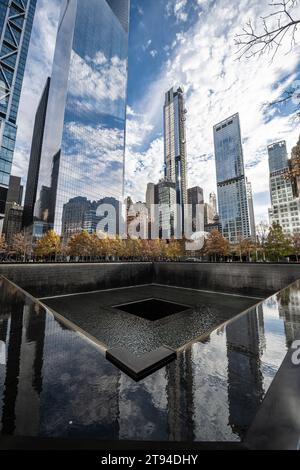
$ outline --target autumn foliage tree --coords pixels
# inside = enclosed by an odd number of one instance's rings
[[[55,259],[58,253],[59,255],[61,248],[61,241],[59,236],[54,230],[50,230],[39,240],[38,241],[34,250],[34,254],[38,257],[45,257],[50,258],[54,256],[55,256]]]
[[[0,234],[0,254],[3,253],[5,253],[7,249],[7,245],[5,240],[5,236],[4,234]]]
[[[209,256],[213,258],[215,262],[218,258],[228,256],[228,255],[230,251],[230,245],[228,240],[224,238],[222,234],[217,230],[215,228],[208,236],[205,242],[204,249],[204,253]]]

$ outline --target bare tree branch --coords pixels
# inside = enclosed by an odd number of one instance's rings
[[[297,0],[282,0],[282,2],[273,2],[268,5],[273,7],[277,10],[264,17],[261,17],[263,29],[260,34],[255,31],[252,21],[250,19],[243,28],[241,33],[236,35],[235,42],[237,49],[238,59],[244,57],[249,58],[264,55],[262,54],[273,52],[272,59],[273,60],[287,35],[290,35],[290,40],[291,50],[296,44],[296,35],[300,21],[300,19],[296,19],[293,17],[291,12],[297,3]],[[277,19],[275,27],[273,19]]]

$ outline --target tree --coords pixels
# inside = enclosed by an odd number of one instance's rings
[[[15,253],[20,256],[22,256],[24,261],[25,261],[27,255],[29,255],[31,251],[32,247],[32,240],[31,236],[27,234],[24,231],[14,235],[12,244],[12,248]]]
[[[294,255],[296,255],[297,262],[299,261],[300,249],[300,233],[295,233],[292,237],[291,239]]]
[[[274,1],[268,5],[274,9],[269,14],[261,18],[262,23],[260,31],[256,31],[253,21],[249,20],[243,28],[241,33],[236,35],[235,42],[237,48],[238,60],[244,56],[248,59],[252,57],[261,56],[266,53],[272,53],[272,61],[285,40],[289,37],[290,43],[290,51],[292,51],[296,45],[296,36],[300,19],[293,16],[293,10],[297,4],[297,0],[283,0],[278,2]],[[266,103],[267,108],[278,104],[287,103],[295,99],[296,101],[296,109],[298,109],[300,104],[300,96],[298,83],[294,82],[281,96],[281,97],[270,103]]]
[[[251,18],[243,28],[241,33],[236,35],[235,42],[238,48],[239,59],[244,56],[247,58],[258,56],[272,52],[272,58],[274,58],[283,42],[289,36],[291,49],[296,45],[296,39],[297,27],[300,22],[300,19],[293,16],[293,10],[297,4],[297,0],[282,0],[278,2],[274,1],[268,5],[274,7],[274,11],[261,18],[262,22],[262,30],[256,31]]]
[[[213,256],[215,262],[216,261],[218,257],[228,256],[230,249],[230,245],[228,240],[224,238],[222,234],[217,230],[215,229],[209,234],[205,242],[204,251],[204,253],[210,256]]]
[[[268,236],[270,229],[269,225],[266,221],[261,221],[256,227],[257,240],[258,246],[258,251],[262,253],[263,257],[264,262],[265,261],[266,255],[266,245]]]
[[[93,243],[92,245],[92,240],[90,235],[87,231],[83,231],[76,234],[71,237],[68,243],[68,252],[70,256],[77,257],[85,259],[86,258],[91,257],[92,249]]]
[[[51,230],[44,234],[44,235],[37,243],[34,251],[35,255],[43,257],[53,257],[51,256],[55,255],[55,259],[60,250],[61,244],[60,238],[58,234],[53,230]]]
[[[272,261],[281,261],[279,260],[292,254],[292,245],[290,240],[284,236],[282,227],[278,223],[273,223],[270,229],[267,240],[266,245],[266,251],[268,258]]]
[[[296,178],[296,182],[298,187],[300,186],[299,182],[300,176],[300,137],[299,135],[299,139],[296,145],[292,150],[290,162],[290,168],[286,175],[287,179],[295,180]]]
[[[250,239],[240,239],[239,243],[233,247],[234,252],[237,252],[239,255],[241,263],[243,259],[243,256],[248,256],[248,257],[251,262],[252,253],[256,251],[256,246],[254,242]]]
[[[179,242],[181,241],[176,240],[172,240],[167,244],[166,245],[165,252],[165,256],[169,259],[175,259],[181,257],[183,254],[183,250],[182,243]]]
[[[7,250],[7,245],[5,240],[5,236],[4,234],[0,234],[0,253],[5,253]]]

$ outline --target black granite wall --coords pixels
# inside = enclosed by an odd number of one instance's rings
[[[154,263],[154,278],[156,283],[189,288],[217,291],[246,295],[251,295],[265,297],[274,293],[289,285],[296,280],[300,279],[300,265],[292,264],[252,264],[230,263],[211,264],[201,263]]]
[[[62,264],[0,265],[0,274],[6,277],[33,295],[39,297],[51,296],[130,286],[154,283],[158,284],[206,290],[264,297],[280,290],[300,278],[300,265],[277,264],[208,264],[186,263],[119,263],[105,264]]]
[[[103,264],[43,264],[21,265],[0,265],[0,274],[6,277],[19,286],[31,294],[36,297],[42,297],[93,291],[98,290],[147,284],[152,283],[153,267],[152,263],[105,263]]]

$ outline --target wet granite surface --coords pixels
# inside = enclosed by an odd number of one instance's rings
[[[162,346],[167,346],[173,349],[177,349],[200,336],[257,303],[258,299],[182,289],[163,286],[150,285],[145,286],[122,289],[42,300],[42,302],[96,338],[110,348],[124,348],[135,354],[141,354],[152,351]],[[116,309],[114,306],[143,300],[153,298],[186,305],[187,310],[153,321]]]
[[[0,279],[0,434],[7,436],[28,436],[109,440],[168,441],[227,441],[238,442],[242,440],[258,412],[264,405],[263,401],[278,370],[300,328],[300,282],[296,283],[213,332],[201,341],[196,342],[180,351],[175,361],[138,383],[134,381],[105,359],[97,347],[77,333],[68,329],[58,321],[52,313],[6,281]],[[294,395],[295,399],[293,414],[300,414],[300,393]],[[288,417],[282,397],[281,410]],[[290,421],[285,426],[285,434],[289,433]]]

